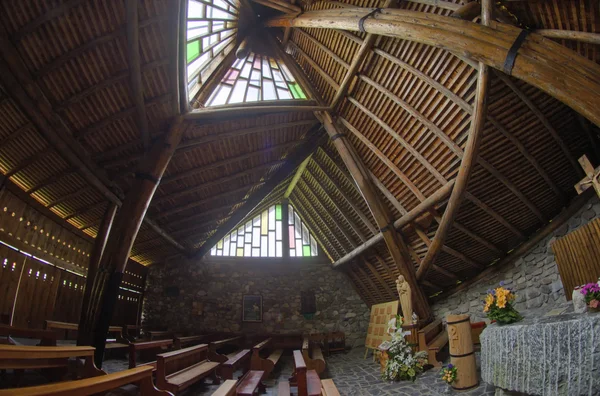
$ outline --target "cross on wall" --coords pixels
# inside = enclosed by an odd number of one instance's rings
[[[600,197],[600,166],[594,169],[594,168],[589,160],[586,155],[579,158],[579,162],[584,171],[586,175],[583,179],[578,182],[575,186],[576,191],[581,194],[585,191],[591,186],[593,186],[598,196]]]

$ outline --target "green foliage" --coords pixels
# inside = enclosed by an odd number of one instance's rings
[[[494,320],[501,324],[507,324],[517,322],[523,319],[522,315],[510,304],[512,303],[507,303],[504,308],[499,308],[495,305],[491,306],[487,316],[489,319]]]

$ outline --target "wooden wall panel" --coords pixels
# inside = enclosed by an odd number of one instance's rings
[[[9,323],[13,308],[20,276],[24,263],[26,257],[11,249],[3,245],[0,245],[0,322],[7,324]]]
[[[552,248],[555,254],[557,263],[567,299],[571,301],[572,291],[576,286],[592,282],[596,282],[600,274],[600,218],[595,220],[557,240],[552,244]]]

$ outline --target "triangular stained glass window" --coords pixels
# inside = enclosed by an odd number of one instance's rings
[[[213,92],[206,104],[208,106],[275,100],[306,99],[306,95],[283,62],[267,56],[251,53],[246,58],[237,60]]]
[[[318,252],[317,243],[313,235],[294,209],[292,205],[289,205],[289,239],[290,257],[298,257],[317,256]]]
[[[216,68],[223,57],[235,48],[235,39],[237,31],[237,23],[240,4],[239,0],[188,0],[187,16],[186,58],[189,99],[192,100],[208,77]]]

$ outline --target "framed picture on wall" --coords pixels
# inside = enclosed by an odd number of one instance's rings
[[[243,295],[242,312],[242,322],[262,322],[262,315],[263,311],[262,300],[262,295]]]

